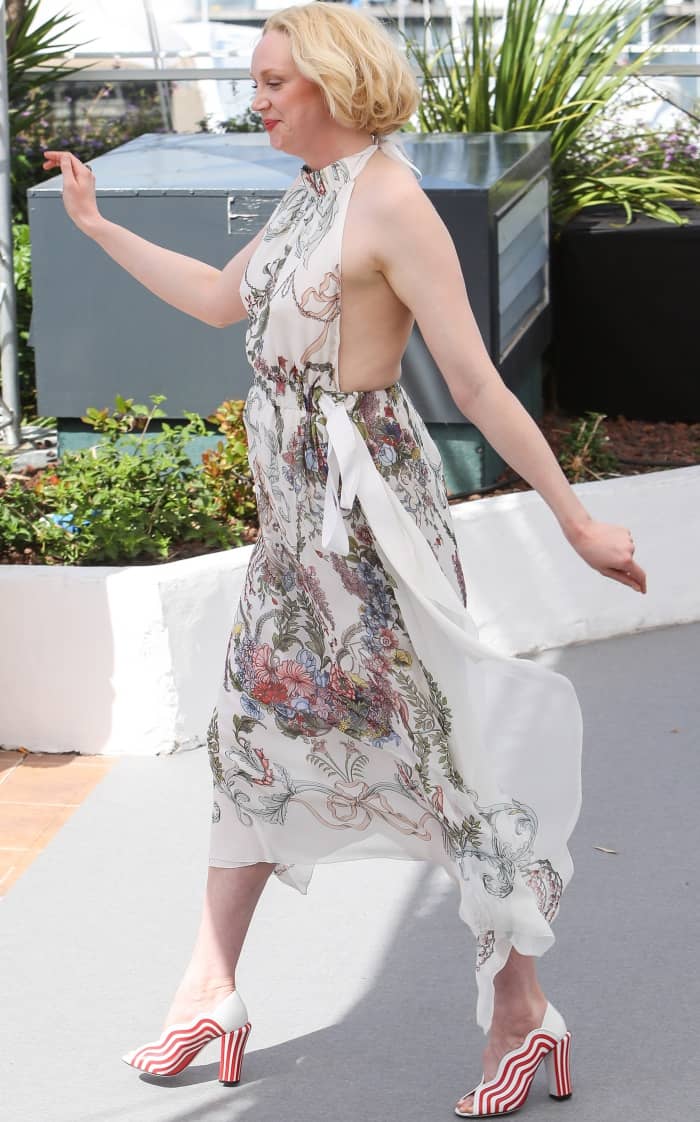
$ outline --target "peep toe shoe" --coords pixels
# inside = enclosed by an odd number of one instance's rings
[[[238,993],[234,991],[217,1005],[209,1015],[201,1015],[188,1022],[171,1025],[164,1031],[159,1039],[122,1056],[124,1062],[141,1071],[158,1076],[174,1076],[186,1068],[204,1046],[217,1038],[221,1040],[220,1052],[219,1081],[226,1086],[235,1086],[240,1080],[244,1052],[251,1028],[246,1008]]]
[[[513,1113],[525,1103],[538,1067],[544,1060],[550,1096],[558,1100],[568,1099],[572,1093],[570,1066],[570,1046],[571,1036],[562,1017],[552,1005],[548,1004],[540,1028],[531,1031],[521,1045],[502,1057],[495,1077],[487,1081],[482,1080],[472,1091],[466,1092],[462,1097],[474,1096],[471,1111],[461,1111],[456,1105],[454,1113],[463,1118],[488,1118]]]

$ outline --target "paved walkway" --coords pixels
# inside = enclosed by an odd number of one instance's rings
[[[483,1035],[475,1028],[471,938],[455,916],[456,892],[443,873],[409,862],[361,862],[317,870],[306,898],[274,882],[263,895],[238,979],[255,1024],[241,1086],[220,1088],[213,1048],[176,1079],[161,1085],[119,1063],[121,1053],[155,1035],[195,933],[207,847],[210,788],[205,755],[194,752],[164,758],[119,760],[7,894],[2,904],[0,1080],[5,1117],[12,1122],[311,1122],[448,1122],[453,1101],[478,1075]],[[700,626],[694,624],[540,655],[570,676],[578,688],[586,721],[585,806],[571,845],[577,869],[556,928],[559,942],[544,958],[541,972],[548,991],[567,1017],[573,1032],[574,1099],[559,1105],[548,1099],[540,1076],[522,1114],[523,1122],[635,1122],[650,1116],[673,1122],[697,1117],[700,980],[694,960],[698,921],[700,662]]]
[[[2,750],[0,754],[0,895],[4,894],[30,865],[114,764],[115,758],[69,754],[49,754]]]

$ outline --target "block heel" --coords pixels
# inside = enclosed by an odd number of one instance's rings
[[[545,1058],[545,1065],[550,1097],[557,1100],[565,1100],[572,1096],[572,1086],[570,1066],[570,1054],[571,1034],[567,1031],[555,1047]]]
[[[247,1023],[234,1031],[221,1038],[221,1045],[219,1075],[219,1082],[225,1086],[236,1086],[240,1080],[245,1049],[251,1029],[251,1023]]]

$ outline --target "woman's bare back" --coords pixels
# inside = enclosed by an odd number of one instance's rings
[[[398,381],[401,372],[400,365],[414,322],[413,315],[392,290],[379,267],[376,234],[377,212],[374,202],[380,192],[390,192],[396,183],[414,179],[413,172],[380,152],[374,154],[357,177],[348,208],[343,235],[341,270],[342,295],[338,371],[339,384],[342,391],[382,389]]]

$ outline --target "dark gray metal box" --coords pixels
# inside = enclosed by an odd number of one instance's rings
[[[245,323],[217,331],[179,312],[152,296],[72,225],[63,208],[59,177],[29,190],[34,305],[31,338],[36,354],[39,413],[57,416],[64,430],[72,427],[88,405],[109,406],[117,393],[143,401],[151,393],[166,394],[166,415],[177,419],[186,409],[208,415],[225,398],[244,398],[251,380],[243,345]],[[475,314],[490,354],[508,382],[536,412],[532,387],[524,394],[520,383],[532,376],[549,334],[548,249],[548,134],[405,135],[406,154],[423,170],[422,185],[448,227],[455,242]],[[153,241],[221,268],[260,228],[299,169],[299,159],[274,151],[261,134],[155,135],[145,135],[93,161],[101,213]],[[403,383],[442,445],[452,489],[464,489],[465,422],[415,328],[403,364]],[[478,486],[486,482],[483,463],[469,467],[467,485]],[[447,444],[458,440],[454,468]]]

